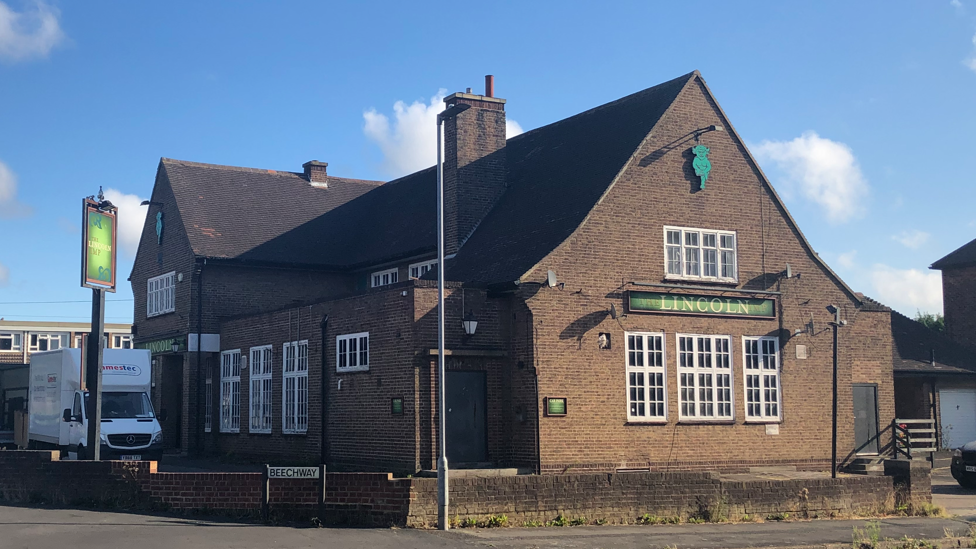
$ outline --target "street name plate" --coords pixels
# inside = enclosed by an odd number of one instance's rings
[[[268,467],[268,477],[275,479],[315,479],[319,478],[319,467]]]

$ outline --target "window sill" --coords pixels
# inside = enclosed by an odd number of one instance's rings
[[[669,281],[702,283],[706,284],[723,285],[738,285],[738,279],[705,278],[670,275],[665,275],[664,280]]]
[[[21,353],[24,351],[20,350],[16,350],[10,349],[12,350],[0,350],[0,353]]]
[[[252,435],[271,435],[273,431],[267,430],[269,431],[259,430],[250,430],[245,434]]]
[[[368,372],[370,367],[366,367],[345,368],[341,369],[337,368],[336,371],[337,374],[356,373],[361,372]]]
[[[668,423],[667,419],[653,420],[636,420],[630,419],[623,425],[628,426],[654,426],[667,425]]]
[[[731,425],[735,424],[735,419],[679,419],[678,423],[685,425]]]
[[[775,419],[769,418],[771,419],[748,419],[744,420],[744,423],[749,424],[760,424],[758,425],[767,424],[781,424],[783,419]]]
[[[224,435],[236,435],[241,434],[239,430],[227,431],[223,431],[223,430],[219,432],[219,434]]]
[[[282,436],[287,437],[306,437],[307,435],[307,431],[305,432],[301,432],[295,431],[293,432],[282,432]]]
[[[172,314],[176,312],[175,309],[174,310],[157,313],[151,315],[147,314],[146,319],[154,318],[167,315],[168,314]]]

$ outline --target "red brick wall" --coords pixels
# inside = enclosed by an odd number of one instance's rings
[[[967,267],[949,268],[942,271],[943,298],[943,305],[947,335],[961,344],[976,348],[976,320],[971,313],[976,307],[976,265]]]
[[[855,302],[805,245],[732,132],[709,132],[701,140],[711,151],[712,172],[705,190],[699,190],[688,151],[694,144],[693,130],[714,125],[731,126],[698,83],[693,82],[679,97],[580,228],[523,278],[523,282],[543,282],[550,268],[566,286],[554,288],[524,284],[519,289],[532,314],[540,392],[538,407],[546,396],[569,397],[569,416],[541,419],[542,470],[550,471],[647,467],[654,469],[736,467],[760,464],[793,464],[806,468],[828,468],[830,453],[830,380],[832,347],[827,304],[836,304],[850,324],[841,330],[840,373],[840,457],[847,455],[854,445],[850,419],[852,371],[879,384],[882,428],[893,418],[890,335],[885,315],[860,314]],[[734,287],[778,292],[776,320],[737,319],[631,313],[613,321],[607,313],[611,303],[623,314],[626,290],[640,289],[629,282],[665,283],[664,225],[736,231],[738,239],[738,284],[715,284],[715,295]],[[734,424],[677,423],[678,408],[676,333],[732,335]],[[665,332],[668,423],[659,425],[627,424],[624,332],[630,331]],[[767,434],[765,425],[744,423],[742,336],[775,336],[781,341],[782,420],[778,435]],[[599,332],[611,333],[612,350],[599,350],[596,339]],[[808,359],[796,359],[796,345],[807,345]],[[780,278],[788,263],[799,278]],[[791,336],[796,329],[804,329],[813,321],[813,333]]]

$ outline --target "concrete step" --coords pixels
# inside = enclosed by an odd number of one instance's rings
[[[749,473],[781,473],[796,472],[796,466],[787,466],[765,466],[749,467]]]
[[[460,469],[449,469],[449,478],[473,478],[496,477],[503,477],[532,474],[533,470],[530,468],[480,468]],[[416,477],[437,478],[437,470],[423,470],[416,474]]]
[[[884,457],[869,457],[857,458],[844,469],[849,473],[876,476],[884,476]]]

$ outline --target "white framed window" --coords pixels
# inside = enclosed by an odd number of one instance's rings
[[[308,340],[284,343],[283,351],[283,433],[306,433],[308,425]]]
[[[350,334],[337,336],[336,341],[336,350],[337,354],[336,367],[336,372],[346,372],[365,371],[369,369],[369,332],[361,332],[363,333]]]
[[[117,349],[132,349],[132,336],[125,334],[113,334],[112,337],[112,348]]]
[[[679,420],[733,420],[733,414],[731,336],[726,336],[677,334],[678,365],[677,369],[680,405],[679,410]]]
[[[212,431],[213,391],[213,384],[212,380],[213,376],[213,362],[211,358],[206,359],[205,380],[205,424],[204,428],[205,432],[209,433]]]
[[[73,347],[76,348],[81,348],[82,346],[82,338],[88,336],[84,335],[75,335],[73,339]]]
[[[240,432],[240,383],[241,361],[241,349],[221,352],[220,415],[220,432],[235,433]]]
[[[411,264],[409,266],[409,278],[419,278],[428,272],[436,269],[438,263],[436,259],[429,261]]]
[[[779,421],[781,417],[781,394],[779,370],[780,366],[779,343],[777,338],[765,337],[743,337],[743,355],[745,359],[743,376],[745,388],[746,416],[746,421]]]
[[[396,283],[398,280],[398,269],[396,268],[385,270],[372,273],[371,278],[371,287],[378,287]]]
[[[627,360],[626,365],[628,396],[628,421],[666,421],[666,383],[664,341],[664,333],[625,333],[627,344]]]
[[[270,433],[272,422],[272,345],[251,347],[250,352],[249,400],[250,414],[249,433]]]
[[[665,256],[666,278],[678,279],[709,280],[736,282],[737,278],[736,232],[665,226],[664,230],[665,234]]]
[[[18,352],[22,351],[22,333],[18,332],[0,332],[0,352]]]
[[[147,283],[147,318],[175,311],[175,295],[176,275],[175,271],[149,279]]]
[[[56,350],[64,347],[68,347],[69,341],[69,333],[31,333],[29,337],[30,344],[28,349],[32,352],[39,351]]]

